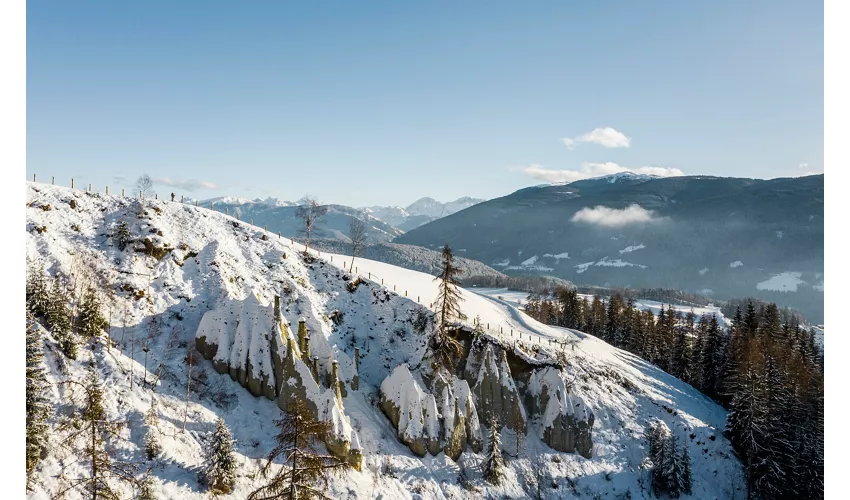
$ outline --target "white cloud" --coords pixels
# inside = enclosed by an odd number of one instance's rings
[[[623,209],[615,209],[603,206],[597,206],[593,208],[586,207],[575,213],[571,219],[574,222],[583,222],[608,227],[617,227],[631,224],[655,222],[661,219],[656,217],[653,211],[647,210],[636,204],[633,204]]]
[[[565,138],[561,139],[565,146],[569,149],[573,149],[577,143],[592,143],[600,145],[607,148],[625,148],[630,147],[631,139],[622,133],[611,127],[601,127],[574,138]]]
[[[533,178],[555,183],[567,183],[579,180],[625,172],[629,172],[664,177],[683,176],[684,172],[677,168],[643,166],[635,168],[626,168],[614,162],[596,163],[586,163],[582,164],[579,170],[552,170],[536,164],[529,165],[521,169],[525,174]]]
[[[174,187],[188,191],[192,191],[200,189],[215,189],[219,186],[212,182],[194,179],[182,180],[175,180],[168,177],[161,178],[153,178],[154,183]]]

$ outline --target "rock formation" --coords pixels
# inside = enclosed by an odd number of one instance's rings
[[[533,371],[529,381],[526,401],[531,413],[540,418],[541,438],[547,445],[556,450],[571,453],[576,452],[589,459],[592,455],[591,430],[595,416],[581,398],[568,392],[560,371],[552,366]]]
[[[330,453],[348,462],[359,471],[362,461],[362,451],[356,434],[343,410],[343,396],[336,360],[331,360],[331,369],[327,376],[327,384],[321,385],[318,370],[318,358],[310,358],[309,336],[304,321],[299,322],[298,342],[292,335],[280,311],[280,297],[275,297],[274,307],[262,304],[257,296],[252,294],[243,301],[230,301],[220,308],[207,312],[201,320],[196,336],[196,346],[205,358],[211,360],[218,373],[226,373],[256,396],[264,396],[274,401],[284,412],[292,400],[304,400],[316,419],[329,423],[329,431],[324,439]]]
[[[520,433],[525,433],[527,424],[526,413],[506,359],[505,350],[499,349],[498,364],[492,343],[488,344],[484,352],[483,360],[478,370],[473,391],[478,404],[479,419],[488,422],[492,413],[504,427]]]
[[[511,351],[512,359],[508,360],[508,348],[489,339],[472,342],[464,360],[463,377],[455,377],[441,369],[432,375],[431,394],[426,393],[406,365],[399,366],[381,384],[381,406],[397,430],[399,439],[417,455],[424,456],[426,452],[436,455],[441,450],[455,461],[469,446],[475,452],[482,451],[481,421],[488,421],[491,414],[496,416],[502,426],[517,434],[527,434],[532,424],[546,444],[557,451],[578,453],[587,458],[592,456],[591,432],[594,420],[593,413],[579,396],[569,393],[560,368],[552,364],[538,363]],[[512,374],[511,365],[519,371],[519,383]]]

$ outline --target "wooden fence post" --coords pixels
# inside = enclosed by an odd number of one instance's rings
[[[71,187],[73,190],[74,186],[74,180],[72,177],[71,182]]]
[[[88,191],[91,192],[92,190],[92,185],[90,182]]]
[[[106,194],[108,195],[109,193],[108,186],[106,186]]]
[[[36,175],[34,172],[33,177],[33,181],[35,184],[36,180]]]
[[[122,198],[124,198],[125,194],[125,192],[124,188],[122,188],[121,195]]]
[[[51,184],[54,185],[55,185],[55,176],[52,176],[51,179]]]

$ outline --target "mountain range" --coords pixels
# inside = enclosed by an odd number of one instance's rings
[[[445,244],[465,251],[463,256],[481,261],[508,274],[549,274],[580,284],[637,287],[668,287],[724,298],[753,296],[796,307],[816,322],[823,317],[824,246],[824,175],[766,180],[701,176],[658,178],[647,176],[619,174],[600,178],[531,187],[481,203],[398,235],[394,242],[436,249]]]

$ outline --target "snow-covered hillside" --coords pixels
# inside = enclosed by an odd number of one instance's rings
[[[462,289],[462,308],[470,322],[479,317],[487,336],[539,360],[563,358],[570,394],[582,399],[595,416],[592,432],[592,458],[557,452],[545,445],[539,427],[532,425],[520,451],[507,439],[503,441],[508,468],[504,483],[495,486],[483,481],[479,468],[483,456],[469,449],[455,462],[442,453],[419,458],[397,439],[397,432],[379,406],[381,382],[398,366],[405,363],[414,371],[425,353],[425,340],[413,325],[435,298],[437,290],[433,276],[358,257],[358,274],[365,282],[351,292],[348,285],[355,279],[343,270],[350,256],[323,253],[310,263],[296,255],[303,247],[222,213],[173,202],[127,199],[27,182],[27,263],[98,286],[109,309],[113,347],[83,348],[77,361],[67,360],[48,339],[48,375],[54,386],[50,397],[56,409],[50,452],[39,467],[30,498],[48,499],[68,481],[88,472],[72,452],[58,445],[63,433],[54,429],[68,406],[68,389],[59,385],[62,380],[82,378],[88,360],[95,358],[105,383],[108,418],[127,421],[120,439],[110,445],[127,460],[143,461],[144,413],[157,401],[164,454],[151,465],[160,498],[209,498],[198,480],[204,435],[213,430],[216,417],[223,417],[237,441],[238,474],[232,498],[243,498],[262,483],[258,471],[273,442],[280,411],[274,401],[252,395],[228,375],[218,373],[211,362],[195,356],[191,372],[191,392],[186,413],[187,356],[204,315],[209,311],[232,310],[234,302],[256,300],[255,308],[266,308],[281,295],[283,320],[291,332],[302,317],[311,332],[314,355],[338,360],[342,379],[350,378],[355,347],[361,351],[359,389],[348,389],[342,404],[362,447],[363,467],[330,478],[331,498],[397,499],[529,498],[539,479],[543,498],[650,498],[648,474],[640,466],[647,453],[644,432],[652,419],[661,419],[689,448],[694,476],[693,498],[742,498],[742,470],[722,432],[726,411],[692,388],[640,359],[581,332],[544,325],[522,314],[512,302]],[[121,220],[126,221],[134,241],[122,252],[112,236]],[[123,498],[133,497],[128,487],[115,483]],[[68,498],[83,498],[76,490]]]

